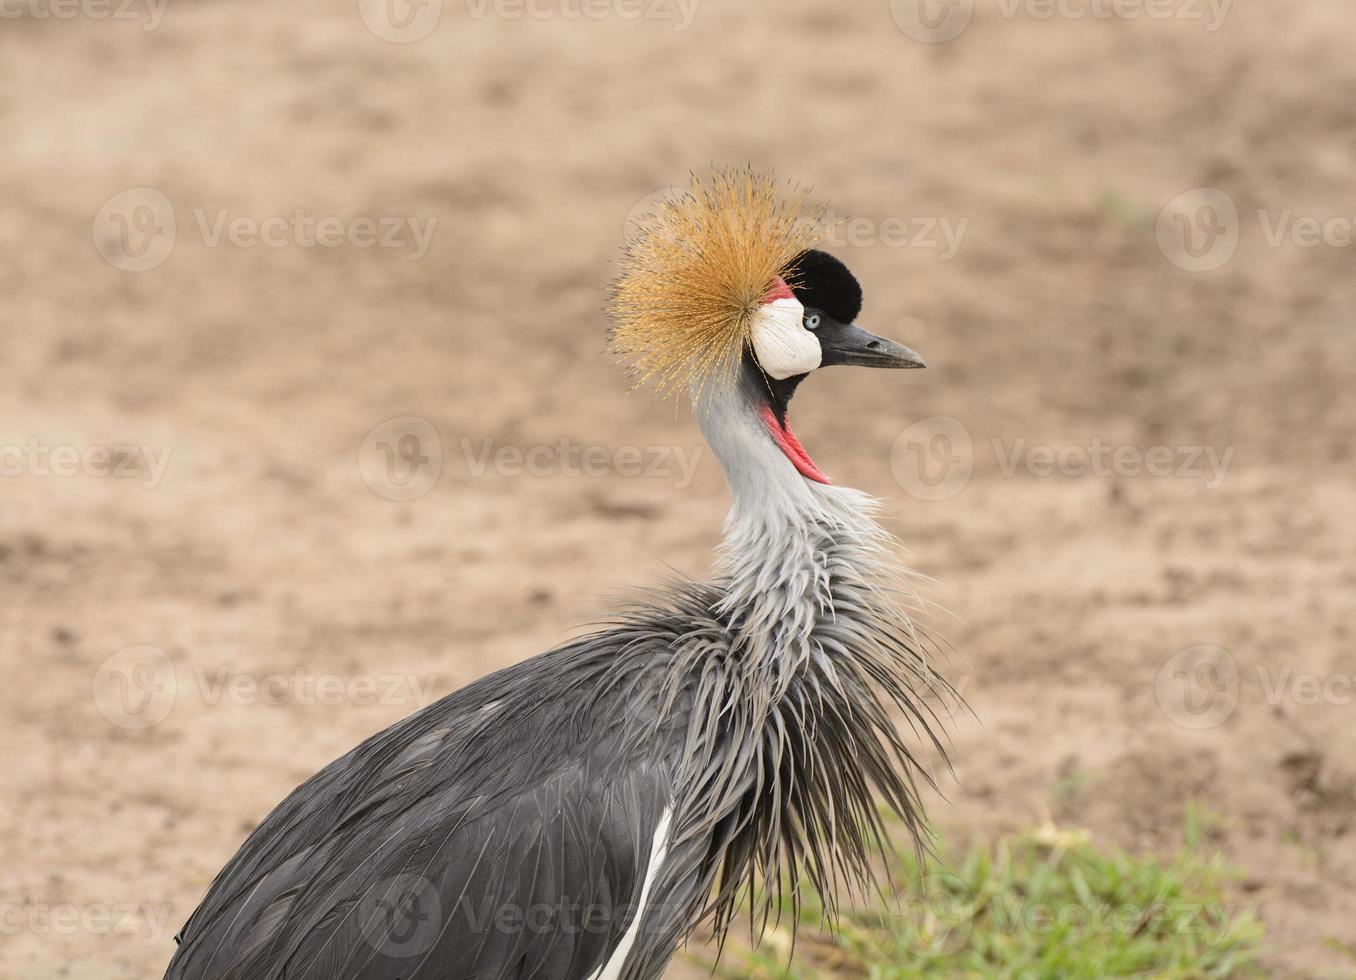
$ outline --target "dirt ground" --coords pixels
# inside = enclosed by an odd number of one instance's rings
[[[1356,973],[1356,353],[1352,175],[1356,170],[1356,8],[1347,0],[1121,3],[958,0],[926,25],[909,5],[627,1],[538,0],[518,18],[511,0],[390,9],[368,2],[83,1],[6,3],[0,26],[0,467],[0,753],[0,977],[159,977],[178,928],[247,831],[301,779],[372,732],[484,672],[544,650],[587,622],[619,588],[706,567],[728,496],[690,416],[636,392],[602,353],[602,288],[630,212],[695,168],[750,161],[812,186],[844,221],[830,245],[865,283],[864,322],[922,351],[931,369],[907,374],[828,372],[808,383],[792,408],[799,438],[835,480],[875,492],[956,618],[938,620],[959,652],[949,671],[974,710],[953,725],[955,769],[929,810],[950,839],[987,836],[1047,820],[1144,853],[1174,849],[1190,803],[1210,813],[1210,839],[1241,872],[1236,894],[1268,923],[1267,970],[1279,977],[1349,977]]]

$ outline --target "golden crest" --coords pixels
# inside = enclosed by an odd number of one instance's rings
[[[622,252],[620,277],[613,283],[609,311],[613,321],[610,349],[631,364],[639,383],[652,383],[663,397],[687,390],[696,398],[709,382],[734,382],[742,351],[749,342],[752,319],[778,276],[785,276],[788,265],[815,242],[822,208],[810,205],[807,192],[789,186],[783,191],[771,175],[743,168],[714,171],[708,181],[692,176],[690,192],[660,202],[639,221],[637,230]]]

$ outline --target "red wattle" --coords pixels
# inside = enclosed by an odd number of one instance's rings
[[[781,276],[776,276],[768,292],[764,295],[761,302],[765,305],[781,299],[794,299],[795,295],[791,288]]]
[[[832,482],[816,465],[791,431],[788,426],[783,425],[777,418],[772,406],[764,404],[761,411],[763,421],[774,441],[803,477],[829,486]]]

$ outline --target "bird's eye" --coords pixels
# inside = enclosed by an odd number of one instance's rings
[[[807,314],[804,320],[804,326],[811,331],[818,329],[821,323],[821,314],[817,312],[812,312]]]

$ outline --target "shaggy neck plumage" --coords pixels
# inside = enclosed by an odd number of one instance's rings
[[[792,679],[825,654],[814,637],[819,627],[865,611],[855,604],[839,611],[838,604],[899,571],[892,559],[891,538],[874,522],[875,501],[854,490],[811,482],[800,474],[769,435],[761,410],[773,396],[758,368],[747,361],[738,386],[704,393],[696,410],[701,428],[725,472],[733,498],[714,572],[724,594],[715,612],[736,630],[736,647],[742,651],[748,670],[761,674],[773,699],[781,696]],[[780,418],[786,407],[773,402]]]
[[[785,885],[796,902],[803,873],[832,909],[835,885],[870,881],[872,852],[884,841],[877,802],[895,810],[918,843],[925,838],[914,776],[928,780],[895,724],[900,712],[945,755],[935,734],[941,725],[923,695],[950,692],[930,665],[928,638],[915,629],[906,611],[915,604],[894,540],[875,523],[875,501],[858,491],[816,483],[803,478],[774,442],[759,414],[767,398],[755,368],[737,387],[703,392],[696,414],[705,437],[724,467],[733,500],[711,584],[711,629],[690,634],[676,670],[694,679],[695,720],[676,775],[683,806],[675,819],[680,833],[719,841],[700,873],[707,886],[718,885],[707,910],[720,930],[730,919],[740,887],[760,885],[766,914]]]

